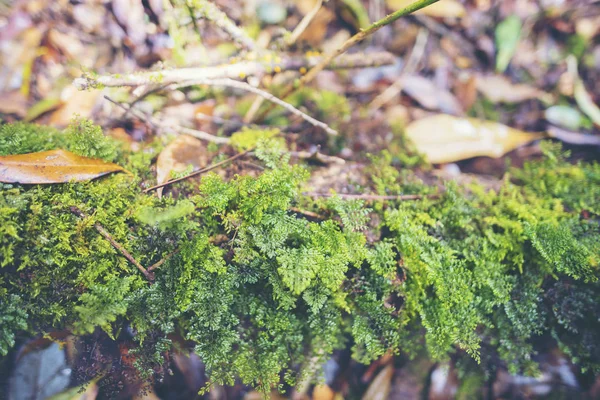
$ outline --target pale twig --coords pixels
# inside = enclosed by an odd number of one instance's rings
[[[390,14],[384,18],[374,23],[367,28],[362,30],[350,38],[339,48],[325,55],[322,60],[300,79],[298,83],[288,86],[281,97],[286,98],[294,92],[309,83],[337,57],[346,52],[349,48],[362,41],[385,26],[390,24],[402,17],[410,14],[436,2],[440,0],[418,0],[406,7],[396,11]],[[261,114],[261,118],[265,116],[271,110],[267,109]]]
[[[288,47],[294,44],[310,24],[314,18],[320,10],[323,4],[323,0],[317,0],[315,5],[303,18],[293,31],[290,36],[286,39],[285,43]]]
[[[240,28],[222,11],[212,2],[205,0],[198,0],[196,3],[194,8],[200,13],[199,17],[207,19],[211,21],[225,32],[236,42],[248,50],[257,50],[258,47],[255,41]]]
[[[163,122],[151,116],[141,115],[131,107],[116,101],[104,94],[105,99],[122,108],[127,112],[131,112],[134,116],[142,121],[147,121],[156,127],[165,130],[169,130],[176,133],[181,133],[198,138],[199,139],[208,141],[219,144],[228,144],[231,140],[228,138],[215,136],[206,132],[185,127],[179,126],[175,127],[164,124]]]
[[[146,278],[150,281],[154,281],[154,275],[143,267],[122,245],[120,245],[100,223],[96,222],[94,225],[95,229],[117,250],[126,258],[133,264],[137,267],[139,271],[143,273]],[[83,219],[87,217],[79,208],[75,206],[71,206],[70,209],[71,212],[78,217]]]
[[[299,151],[293,151],[289,153],[292,157],[296,157],[302,159],[313,159],[318,161],[324,164],[337,164],[341,165],[345,164],[345,160],[339,157],[326,155],[319,152]]]
[[[290,104],[263,90],[255,87],[247,83],[230,79],[196,79],[172,86],[173,89],[185,86],[196,85],[202,85],[221,86],[235,88],[251,92],[260,96],[271,102],[281,106],[291,113],[300,117],[315,126],[319,127],[332,135],[338,135],[337,131],[331,128],[326,124],[312,117],[296,108]]]
[[[362,194],[336,194],[326,193],[306,192],[302,194],[308,197],[319,198],[340,197],[338,198],[347,199],[370,200],[372,201],[377,200],[399,200],[401,201],[422,199],[426,197],[431,198],[435,196],[411,195],[384,195]]]
[[[255,148],[252,148],[237,154],[227,159],[211,165],[210,166],[193,172],[183,177],[179,178],[156,185],[146,189],[142,192],[146,193],[153,190],[175,183],[185,180],[190,178],[210,171],[244,156],[255,150]]]
[[[425,28],[421,28],[417,36],[414,46],[406,63],[397,80],[376,97],[369,106],[369,110],[372,112],[378,109],[383,105],[398,95],[404,89],[404,82],[407,76],[415,72],[421,59],[424,54],[429,34]]]
[[[195,79],[219,79],[223,78],[242,79],[251,76],[259,77],[276,72],[291,71],[304,71],[319,64],[324,58],[319,55],[312,55],[308,56],[284,58],[280,61],[273,57],[266,57],[260,61],[247,61],[236,63],[202,67],[193,67],[114,75],[101,75],[85,74],[72,82],[78,89],[83,90],[94,88],[130,86],[135,87],[145,85],[167,85]],[[387,52],[377,52],[379,53],[342,55],[334,62],[328,65],[327,69],[344,69],[373,67],[394,64],[395,56]]]

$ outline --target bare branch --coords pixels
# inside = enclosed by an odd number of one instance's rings
[[[320,54],[309,54],[304,57],[291,57],[280,60],[275,56],[267,54],[258,61],[245,61],[237,63],[213,66],[181,68],[119,75],[104,75],[84,74],[72,82],[79,90],[85,90],[93,88],[131,86],[135,87],[144,85],[161,86],[197,79],[222,79],[227,78],[240,80],[250,76],[260,77],[269,74],[287,71],[297,71],[302,72],[319,64],[324,59]],[[343,69],[372,67],[392,64],[396,61],[394,55],[387,52],[377,52],[379,53],[343,55],[326,67],[330,69]]]
[[[229,35],[233,40],[248,50],[257,50],[258,48],[256,42],[223,12],[212,2],[205,0],[196,0],[193,8],[200,13],[196,17],[208,19]]]
[[[342,46],[326,55],[324,58],[296,83],[287,87],[281,97],[284,99],[294,92],[312,81],[317,75],[320,72],[326,68],[332,63],[335,58],[346,52],[349,48],[362,41],[385,26],[390,24],[402,17],[410,14],[416,11],[434,3],[440,0],[417,0],[405,8],[395,11],[384,18],[374,23],[367,28],[362,30],[347,40]],[[267,109],[261,114],[259,119],[262,119],[271,109]]]
[[[132,106],[128,106],[114,100],[105,94],[104,98],[109,101],[125,110],[125,112],[129,112],[139,119],[144,122],[148,122],[156,128],[158,128],[176,133],[186,134],[197,138],[203,140],[220,144],[228,144],[231,140],[228,138],[215,136],[206,132],[185,127],[168,125],[157,119],[151,116],[144,115],[138,112]]]
[[[323,4],[323,0],[317,0],[316,4],[310,12],[306,14],[285,42],[286,45],[289,46],[293,45],[306,29],[310,24],[321,8]]]
[[[254,93],[286,109],[291,113],[300,117],[313,125],[321,128],[331,135],[338,135],[337,131],[331,128],[323,122],[319,121],[296,108],[290,104],[263,90],[255,87],[247,83],[230,79],[196,79],[172,86],[172,88],[178,88],[193,85],[205,85],[230,87],[239,89]]]

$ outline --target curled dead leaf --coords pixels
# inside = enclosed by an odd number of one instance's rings
[[[497,158],[508,152],[533,141],[546,137],[545,133],[533,133],[521,131],[493,121],[480,120],[473,118],[461,118],[443,114],[424,118],[413,122],[406,127],[406,134],[414,143],[418,151],[424,154],[430,163],[448,163],[479,156],[485,156]]]
[[[552,102],[552,95],[536,88],[525,84],[513,84],[509,79],[504,76],[498,75],[493,75],[483,76],[477,76],[477,90],[480,92],[493,103],[516,103],[531,99],[539,99],[548,103]]]
[[[125,171],[121,166],[101,160],[80,156],[65,150],[58,149],[54,150],[17,155],[0,156],[0,182],[9,183],[34,184],[41,184],[64,183],[72,181],[84,181],[94,179],[112,172]]]
[[[463,111],[461,105],[454,95],[447,90],[438,86],[429,79],[416,75],[409,75],[404,81],[404,92],[414,99],[424,107],[430,110],[438,110],[442,112],[457,115],[462,115]]]
[[[383,368],[375,378],[370,385],[366,392],[361,399],[365,400],[383,400],[388,399],[391,389],[391,384],[394,372],[394,367],[390,364]]]
[[[168,145],[167,145],[159,155],[157,161],[157,183],[160,184],[167,182],[171,176],[171,172],[184,172],[190,164],[196,169],[205,166],[208,162],[207,150],[205,144],[198,139],[187,135],[179,135]],[[159,188],[158,192],[159,198],[162,193],[162,188]]]

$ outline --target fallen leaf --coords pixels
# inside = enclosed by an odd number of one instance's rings
[[[8,398],[14,400],[39,400],[46,399],[66,389],[70,381],[71,370],[68,366],[66,361],[65,352],[61,350],[58,343],[53,343],[45,349],[31,352],[23,356],[16,364],[9,388]]]
[[[574,130],[578,130],[581,126],[583,122],[583,117],[579,111],[569,106],[561,105],[556,105],[558,106],[553,106],[545,110],[544,114],[547,121],[553,124],[567,129]]]
[[[403,91],[423,106],[430,110],[438,110],[450,114],[459,115],[463,114],[462,108],[455,96],[448,91],[435,85],[432,81],[423,77],[415,75],[405,77]]]
[[[372,382],[364,395],[363,394],[362,400],[384,400],[388,399],[391,388],[391,383],[394,371],[394,367],[392,365],[388,365],[378,374]]]
[[[531,99],[539,99],[549,103],[553,101],[551,95],[532,86],[524,84],[513,84],[509,79],[504,76],[498,75],[490,75],[486,76],[477,76],[477,89],[480,92],[493,103],[516,103]]]
[[[495,38],[497,51],[496,64],[496,71],[502,73],[506,70],[514,54],[520,39],[522,24],[520,19],[515,15],[513,15],[508,17],[498,24],[495,31]]]
[[[600,126],[600,109],[593,101],[591,96],[587,91],[577,71],[577,63],[576,59],[572,54],[567,58],[568,70],[574,79],[574,84],[573,95],[579,107],[596,125]]]
[[[51,45],[58,50],[67,57],[72,60],[77,60],[80,56],[84,49],[83,45],[79,39],[76,35],[69,35],[61,32],[55,29],[51,29],[47,35],[47,39],[50,45]]]
[[[58,108],[62,103],[59,98],[54,98],[50,97],[50,98],[43,99],[31,106],[27,111],[25,115],[24,121],[29,122],[33,121],[42,115],[46,113],[54,110]]]
[[[10,183],[37,184],[63,183],[71,181],[84,181],[96,178],[112,172],[125,171],[121,166],[101,160],[80,156],[65,150],[59,149],[18,155],[0,156],[0,182]]]
[[[358,23],[358,29],[366,29],[370,25],[370,21],[369,17],[368,12],[360,0],[341,0],[348,8],[355,18]]]
[[[406,134],[414,143],[418,151],[424,154],[429,161],[435,164],[453,162],[478,156],[485,156],[497,158],[508,152],[528,143],[545,137],[545,133],[530,133],[518,130],[493,121],[480,120],[473,118],[459,118],[444,113],[414,121],[406,127]]]
[[[475,103],[477,99],[477,88],[476,90],[477,81],[476,77],[471,75],[465,75],[463,76],[459,76],[455,84],[454,89],[455,94],[462,107],[463,110],[470,110]]]
[[[0,93],[0,114],[13,114],[22,117],[26,114],[27,110],[27,100],[21,92],[17,90],[14,90],[8,93]]]
[[[316,386],[315,387],[313,391],[312,398],[314,400],[334,400],[336,395],[335,391],[331,389],[328,385],[324,384],[321,384]]]
[[[467,13],[464,7],[458,0],[442,0],[415,12],[415,14],[427,15],[427,16],[439,18],[458,18],[462,17]],[[414,3],[414,0],[387,0],[388,7],[393,10],[398,10]]]
[[[179,135],[168,145],[167,145],[159,155],[157,161],[157,183],[160,184],[167,182],[171,176],[171,172],[182,172],[186,170],[190,164],[195,169],[204,166],[208,163],[207,149],[204,143],[198,139],[187,135]],[[162,187],[157,191],[159,198],[162,194]]]
[[[60,108],[51,115],[49,123],[51,125],[59,127],[65,127],[71,122],[73,115],[77,114],[83,118],[87,118],[91,116],[92,110],[96,104],[102,92],[96,90],[90,91],[79,91],[73,86],[67,86],[61,94],[61,100],[63,104]]]

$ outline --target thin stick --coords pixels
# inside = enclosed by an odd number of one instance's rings
[[[180,68],[146,72],[140,72],[117,75],[102,75],[98,76],[87,74],[75,79],[72,84],[80,90],[86,90],[92,88],[129,86],[134,87],[145,85],[166,85],[196,79],[218,79],[222,78],[241,79],[251,76],[259,77],[277,72],[290,71],[301,71],[319,64],[324,59],[319,54],[314,56],[292,57],[284,57],[280,62],[274,57],[263,57],[266,59],[259,61],[246,61],[235,63],[230,63],[213,66]],[[388,52],[379,52],[375,53],[343,55],[326,67],[330,69],[344,69],[374,67],[393,64],[395,60],[394,55]]]
[[[190,178],[210,171],[244,156],[251,152],[255,150],[255,148],[252,148],[237,154],[227,159],[217,163],[205,168],[195,171],[183,177],[179,178],[160,184],[154,186],[143,190],[144,193],[175,183],[185,180]]]
[[[384,18],[374,23],[367,28],[361,31],[350,38],[339,48],[324,56],[322,60],[315,66],[295,84],[288,86],[281,97],[284,99],[300,88],[309,83],[337,57],[345,52],[351,47],[365,39],[385,26],[390,24],[402,17],[410,14],[434,3],[440,0],[418,0],[402,9],[395,11]],[[260,115],[261,120],[272,109],[267,109]]]
[[[143,267],[124,247],[114,240],[114,238],[110,234],[103,226],[96,222],[94,225],[95,229],[106,239],[110,242],[110,244],[124,256],[142,272],[146,278],[150,281],[154,281],[154,275]],[[86,216],[79,208],[75,206],[71,206],[70,211],[75,215],[81,218],[86,218]]]
[[[425,198],[434,198],[438,195],[425,196],[421,195],[383,195],[361,194],[336,194],[324,193],[310,192],[306,192],[302,194],[309,197],[318,198],[323,198],[338,197],[344,199],[374,200],[399,200],[403,201],[410,200],[417,200]]]
[[[318,0],[312,10],[303,17],[303,18],[293,31],[289,38],[284,42],[288,47],[294,44],[310,24],[314,18],[320,10],[323,4],[323,0]]]
[[[327,218],[326,217],[317,213],[310,211],[294,207],[290,207],[290,209],[288,210],[295,212],[295,213],[303,215],[310,218],[321,220],[325,220]]]
[[[321,128],[331,135],[338,135],[337,131],[331,128],[326,124],[312,117],[296,108],[290,104],[271,94],[261,89],[255,87],[245,82],[238,81],[231,79],[194,79],[183,83],[170,86],[174,89],[192,85],[199,85],[222,86],[235,88],[254,93],[284,108],[291,113],[300,117],[313,125]]]
[[[334,156],[327,155],[316,151],[312,152],[308,151],[292,151],[288,153],[293,157],[296,157],[300,159],[314,159],[324,164],[334,164],[343,165],[346,161],[342,158]]]
[[[200,13],[200,17],[205,18],[215,23],[220,28],[230,36],[233,40],[249,50],[256,50],[258,47],[255,41],[240,28],[221,10],[217,6],[211,2],[206,0],[201,0],[198,8]]]
[[[397,80],[392,85],[387,88],[374,99],[369,106],[370,111],[372,112],[376,110],[396,96],[403,90],[405,81],[407,76],[415,72],[421,59],[424,54],[429,34],[429,33],[425,28],[421,28],[417,36],[414,46],[406,63]]]
[[[228,144],[231,140],[228,138],[215,136],[206,132],[185,127],[177,127],[169,126],[151,116],[143,116],[134,111],[132,106],[127,106],[114,100],[105,94],[104,98],[109,101],[125,110],[126,112],[130,111],[134,116],[142,121],[151,123],[154,127],[190,135],[199,139],[221,144]]]
[[[167,255],[167,256],[149,267],[148,267],[147,271],[150,272],[158,268],[171,258],[173,256],[179,252],[180,250],[181,249],[176,249],[176,250]]]

